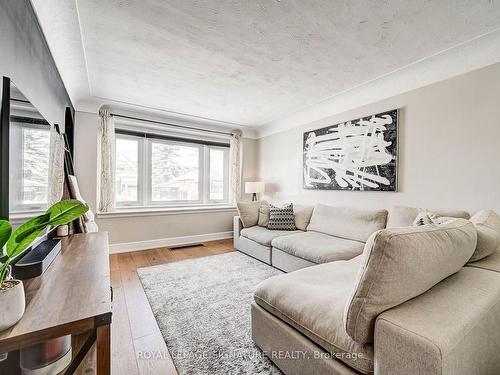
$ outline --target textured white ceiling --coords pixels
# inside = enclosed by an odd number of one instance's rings
[[[71,94],[77,108],[80,102],[93,98],[159,109],[165,111],[249,126],[260,126],[277,120],[337,94],[499,28],[500,24],[500,0],[416,0],[412,1],[292,0],[78,0],[75,7],[71,1],[57,0],[32,0],[66,85],[75,88]],[[88,77],[89,93],[82,89],[81,64],[78,76],[71,69],[79,52],[74,22],[54,26],[54,12],[60,18],[79,20]]]

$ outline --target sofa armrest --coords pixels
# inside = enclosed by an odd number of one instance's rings
[[[233,221],[233,235],[234,247],[236,250],[237,241],[240,236],[240,232],[242,228],[243,230],[243,224],[239,216],[234,216]]]
[[[484,374],[495,373],[500,367],[500,303],[500,273],[465,267],[460,271],[446,279],[424,294],[379,315],[375,325],[375,374],[449,375]]]

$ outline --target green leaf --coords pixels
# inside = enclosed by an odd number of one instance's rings
[[[1,250],[5,244],[6,244],[9,239],[12,232],[12,228],[9,222],[5,220],[0,220],[0,257],[2,253]]]
[[[55,204],[47,210],[48,211],[44,214],[29,220],[14,231],[7,243],[7,255],[11,258],[15,257],[24,251],[43,231],[43,230],[49,226],[63,225],[68,223],[79,217],[88,210],[87,206],[77,200],[65,200]]]
[[[48,224],[49,218],[50,220],[50,215],[46,214],[44,214],[37,217],[36,216],[37,222],[34,222],[32,226],[24,228],[20,227],[14,232],[15,240],[18,243],[22,241],[25,238],[34,232],[40,229],[44,229]]]
[[[12,258],[18,255],[28,247],[48,225],[47,216],[48,215],[45,214],[32,218],[16,229],[12,235],[7,243],[7,255]]]
[[[66,224],[76,219],[89,210],[88,206],[77,200],[64,200],[55,204],[48,209],[46,213],[50,215],[50,219],[48,223],[53,226]]]

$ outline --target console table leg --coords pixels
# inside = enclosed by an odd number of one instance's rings
[[[96,343],[97,365],[97,375],[111,375],[111,337],[110,324],[97,327],[97,339]]]

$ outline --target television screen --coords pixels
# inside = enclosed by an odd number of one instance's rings
[[[10,114],[9,158],[10,185],[9,190],[9,216],[13,218],[18,217],[25,218],[39,214],[47,209],[48,201],[50,142],[50,125],[27,98],[11,83]]]
[[[6,218],[5,212],[8,212],[8,219],[14,227],[18,226],[31,218],[40,215],[48,209],[49,185],[49,176],[51,141],[50,125],[30,101],[14,83],[10,82],[10,100],[2,100],[2,112],[7,113],[4,107],[8,105],[8,121],[2,121],[2,127],[8,126],[8,132],[1,132],[8,135],[8,142],[2,142],[2,149],[8,144],[8,185],[7,194],[2,189],[2,217]],[[32,243],[37,244],[45,233]],[[6,194],[9,200],[4,199]]]

